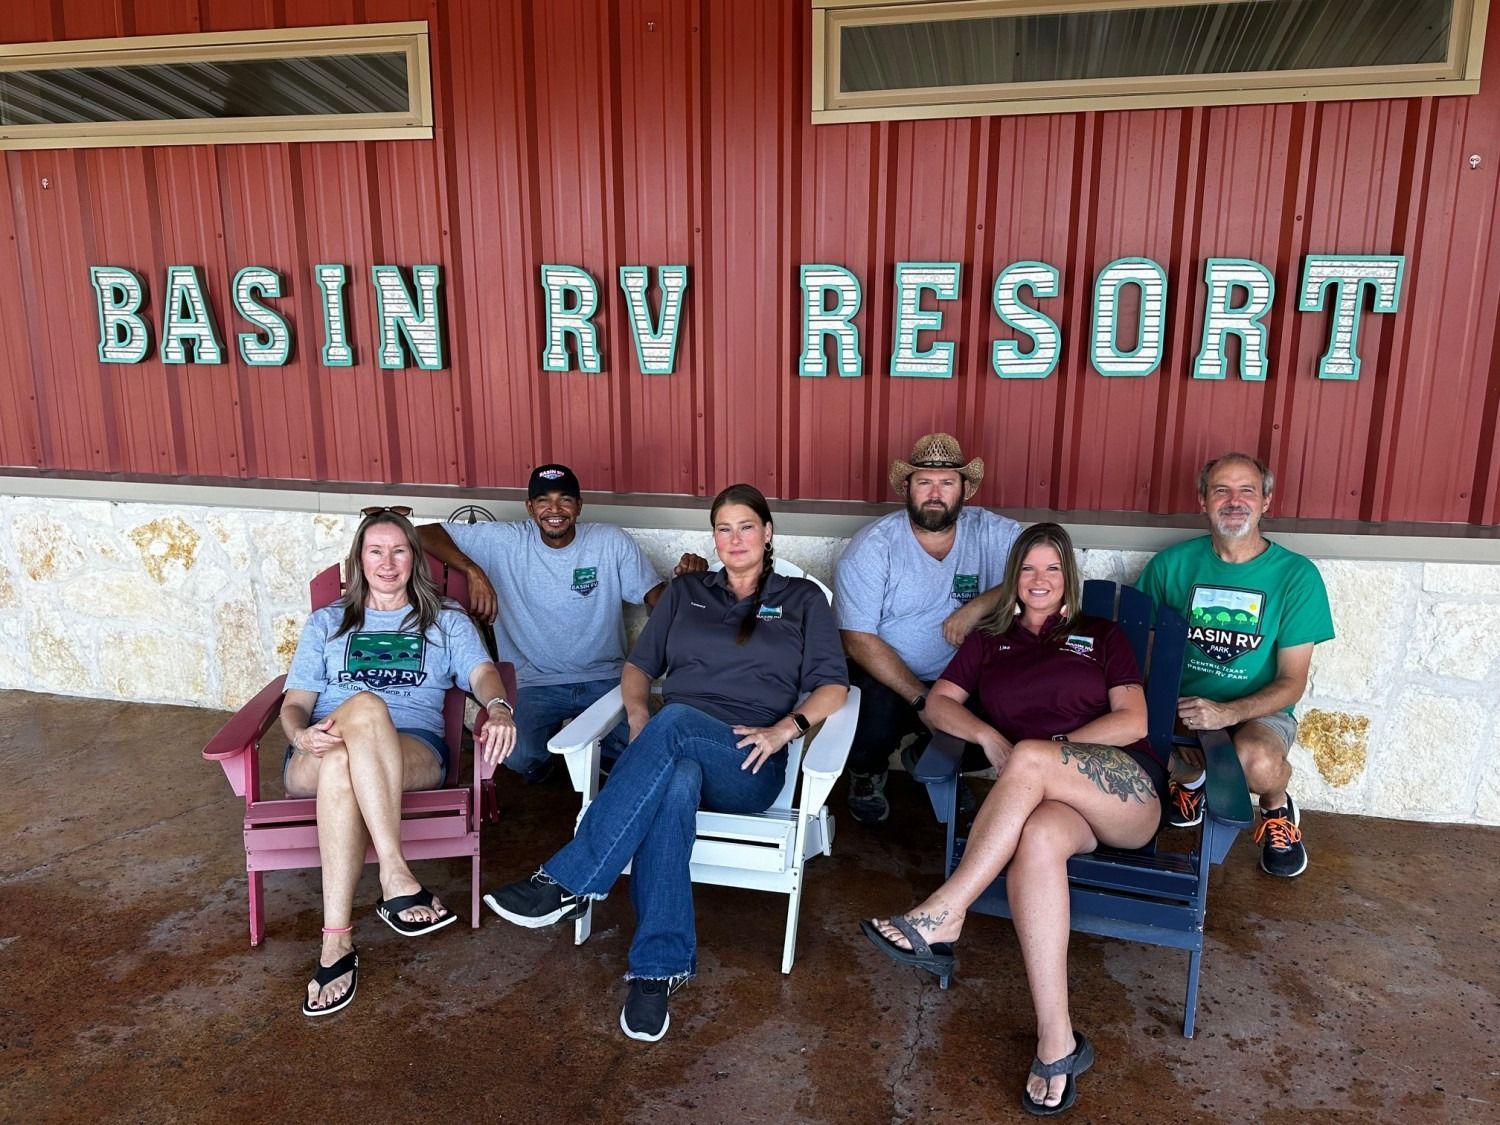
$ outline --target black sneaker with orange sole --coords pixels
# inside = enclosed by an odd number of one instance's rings
[[[1203,820],[1205,799],[1203,785],[1190,789],[1173,782],[1169,782],[1169,795],[1170,810],[1168,816],[1169,825],[1179,828],[1188,828],[1200,824]]]

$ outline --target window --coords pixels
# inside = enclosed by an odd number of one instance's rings
[[[387,23],[350,26],[0,45],[0,149],[365,139],[431,138],[432,122],[426,23]]]
[[[935,0],[813,0],[813,122],[1072,111],[1097,109],[1477,93],[1487,0]]]

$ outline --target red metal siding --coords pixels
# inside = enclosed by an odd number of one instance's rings
[[[1280,514],[1341,519],[1500,522],[1500,235],[1493,224],[1500,157],[1500,78],[1474,98],[1213,108],[810,127],[810,23],[801,0],[557,0],[547,3],[402,0],[116,0],[16,0],[0,33],[12,41],[413,19],[430,20],[436,125],[435,141],[198,147],[3,154],[0,189],[0,463],[42,468],[174,476],[519,485],[539,460],[568,460],[593,490],[705,493],[744,478],[783,498],[886,499],[885,466],[924,429],[950,429],[991,464],[983,501],[997,506],[1168,512],[1192,510],[1191,470],[1208,454],[1232,446],[1260,451],[1278,467]],[[201,266],[231,361],[221,367],[99,364],[89,264],[129,265],[149,281],[156,339],[167,265]],[[1317,380],[1328,318],[1294,311],[1304,255],[1327,251],[1407,255],[1400,313],[1363,318],[1358,382]],[[1272,268],[1277,283],[1268,382],[1193,380],[1208,257],[1249,257]],[[1145,255],[1167,268],[1169,321],[1164,366],[1147,379],[1103,379],[1087,363],[1093,277],[1107,261]],[[447,370],[386,372],[375,367],[370,265],[440,262],[447,323]],[[1046,380],[998,380],[989,369],[990,340],[1006,335],[987,299],[997,270],[1017,259],[1043,259],[1062,271],[1063,295],[1042,305],[1064,330],[1064,361]],[[950,259],[963,264],[961,299],[942,306],[958,364],[954,380],[889,378],[895,262]],[[843,264],[862,279],[863,378],[798,378],[801,262]],[[582,265],[599,283],[603,375],[542,373],[541,263]],[[689,265],[690,281],[675,375],[638,373],[616,272],[626,263]],[[229,279],[248,263],[279,269],[298,343],[287,368],[251,369],[238,360]],[[310,271],[320,261],[346,264],[354,368],[322,368],[318,290]]]

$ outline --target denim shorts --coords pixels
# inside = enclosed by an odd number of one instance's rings
[[[429,748],[439,763],[442,778],[446,781],[448,774],[451,754],[443,737],[430,731],[411,727],[397,727],[398,733],[417,739]],[[295,751],[294,748],[288,743],[283,762],[283,777]]]

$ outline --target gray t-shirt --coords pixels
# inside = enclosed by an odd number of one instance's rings
[[[561,549],[546,545],[534,520],[444,525],[455,544],[485,572],[497,594],[499,609],[494,631],[500,658],[515,664],[519,687],[619,678],[624,663],[626,642],[621,602],[642,604],[647,593],[662,581],[631,536],[615,525],[578,522],[574,541]]]
[[[965,507],[959,515],[955,543],[943,561],[936,560],[919,545],[905,510],[894,512],[865,526],[854,536],[835,567],[836,593],[834,605],[840,629],[873,633],[889,644],[916,677],[929,682],[937,679],[957,651],[943,637],[942,624],[949,615],[974,596],[1001,583],[1010,549],[1021,529],[1016,521],[980,508]]]
[[[293,658],[286,683],[287,689],[315,692],[318,696],[310,721],[318,722],[359,691],[373,691],[386,703],[395,726],[414,728],[443,736],[443,695],[453,685],[469,692],[472,671],[491,659],[473,622],[460,610],[445,607],[424,636],[406,625],[410,607],[386,611],[366,609],[364,627],[334,637],[344,614],[342,604],[314,610],[306,623]]]

